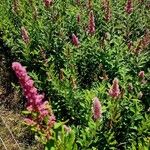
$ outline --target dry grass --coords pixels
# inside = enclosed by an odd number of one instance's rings
[[[35,150],[42,149],[41,145],[37,143],[34,139],[34,135],[27,130],[25,126],[23,126],[22,121],[23,120],[22,116],[18,114],[13,112],[14,111],[6,110],[6,109],[1,107],[0,110],[1,117],[0,118],[0,138],[1,140],[0,145],[0,149],[2,150],[6,150],[6,148],[9,150]]]

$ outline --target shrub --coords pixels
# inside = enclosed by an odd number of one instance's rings
[[[47,149],[53,148],[58,149],[137,149],[149,149],[149,136],[150,132],[149,111],[150,104],[149,100],[150,80],[150,58],[149,60],[150,32],[149,5],[148,1],[142,1],[122,0],[118,1],[112,0],[105,0],[95,1],[89,0],[85,1],[61,0],[44,1],[26,0],[19,1],[19,0],[8,1],[0,0],[0,30],[3,32],[2,37],[4,43],[10,47],[10,51],[13,61],[17,61],[28,68],[28,74],[34,81],[34,85],[38,88],[40,93],[45,93],[45,97],[52,108],[58,122],[53,128],[53,140],[49,140],[44,144]],[[93,115],[91,109],[94,96],[100,99],[102,111],[101,117],[96,121],[92,119]],[[66,128],[65,123],[72,128],[70,133],[65,132]]]

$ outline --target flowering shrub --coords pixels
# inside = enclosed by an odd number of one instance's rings
[[[15,72],[18,78],[22,88],[23,88],[24,94],[28,101],[27,102],[27,108],[26,108],[28,111],[29,117],[25,119],[25,123],[30,126],[35,128],[33,129],[42,133],[39,134],[43,134],[48,139],[50,139],[52,134],[51,132],[51,128],[54,126],[55,122],[55,116],[54,116],[50,107],[47,101],[44,102],[43,99],[44,99],[44,95],[42,95],[38,94],[37,90],[34,86],[33,84],[34,84],[33,80],[27,75],[27,72],[25,68],[21,64],[17,62],[13,62],[12,67],[12,68]]]
[[[28,117],[25,122],[31,127],[35,127],[37,133],[42,132],[46,138],[48,132],[51,136],[44,144],[46,148],[69,149],[72,145],[72,149],[149,149],[149,143],[150,125],[149,121],[150,95],[150,61],[149,57],[150,51],[150,11],[149,2],[145,0],[122,0],[118,1],[110,0],[52,0],[21,0],[23,1],[16,0],[10,1],[0,0],[0,29],[2,33],[3,42],[8,46],[13,61],[19,62],[28,67],[28,75],[26,69],[17,63],[13,63],[13,69],[16,73],[27,100],[27,105],[26,105]],[[53,116],[53,112],[54,113],[57,119],[57,123]],[[42,126],[42,129],[38,130],[38,125]],[[48,125],[49,120],[51,123],[50,128]],[[39,91],[46,94],[39,94]],[[53,111],[48,106],[52,106]],[[38,115],[38,120],[35,119]]]

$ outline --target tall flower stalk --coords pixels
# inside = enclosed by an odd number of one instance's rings
[[[77,36],[74,34],[72,34],[72,43],[76,46],[80,45],[79,44],[79,41]]]
[[[116,77],[113,81],[113,85],[112,86],[109,90],[109,95],[114,98],[115,98],[119,97],[120,93],[119,85],[119,81]]]
[[[48,101],[44,101],[44,96],[43,94],[39,94],[36,87],[34,86],[34,82],[28,75],[25,67],[24,67],[18,62],[13,62],[12,65],[12,69],[15,71],[16,75],[18,78],[24,93],[25,98],[26,96],[27,101],[26,108],[28,111],[29,116],[25,119],[25,123],[30,126],[33,127],[38,132],[39,132],[46,136],[45,137],[46,139],[50,139],[52,135],[52,130],[50,129],[54,126],[55,120],[55,116],[54,116],[51,108],[48,103]]]
[[[88,0],[87,5],[87,6],[90,10],[92,7],[92,0]]]
[[[19,1],[17,0],[13,0],[13,2],[12,7],[14,12],[17,13],[19,12]]]
[[[132,0],[127,0],[125,7],[125,9],[126,13],[131,14],[131,13],[133,10],[133,5],[132,7],[133,3],[132,5]]]
[[[95,33],[95,23],[94,14],[92,10],[91,10],[89,14],[89,19],[88,32],[91,34]]]
[[[30,39],[29,34],[26,28],[25,27],[21,27],[21,35],[23,40],[27,45],[30,41]]]
[[[96,96],[93,100],[93,105],[92,110],[93,114],[93,118],[95,121],[101,118],[102,116],[102,109],[101,104],[98,98]]]
[[[110,21],[112,14],[110,6],[110,4],[109,0],[104,0],[102,1],[103,5],[104,13],[105,19],[107,22]]]

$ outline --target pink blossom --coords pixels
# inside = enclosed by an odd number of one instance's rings
[[[91,34],[95,33],[95,21],[93,11],[90,11],[89,15],[89,19],[88,32]]]
[[[132,12],[133,8],[132,4],[132,0],[127,0],[125,7],[125,11],[129,14]]]
[[[48,102],[46,101],[44,101],[44,96],[43,94],[39,94],[37,89],[38,88],[34,87],[34,82],[28,75],[25,67],[23,67],[20,63],[16,62],[13,62],[12,64],[12,68],[15,72],[17,76],[19,79],[19,81],[24,92],[24,94],[27,99],[27,110],[31,112],[32,113],[37,113],[40,120],[38,120],[37,125],[40,121],[44,120],[45,117],[47,117],[51,118],[51,112],[49,108]],[[33,118],[28,119],[28,117],[25,121],[29,124],[33,124]],[[54,122],[54,119],[53,120]]]
[[[29,34],[25,27],[21,27],[21,35],[23,40],[27,45],[30,41]]]
[[[46,7],[48,7],[52,5],[52,0],[44,0],[44,3]]]
[[[53,127],[56,121],[56,119],[54,115],[52,114],[49,118],[48,125],[49,127]]]
[[[144,72],[145,71],[140,71],[138,75],[139,77],[143,79],[145,75]]]
[[[78,46],[79,45],[79,41],[77,36],[74,34],[72,34],[72,41],[75,46]]]
[[[109,95],[114,98],[119,96],[120,92],[119,86],[118,82],[119,82],[117,78],[116,78],[113,80],[113,84],[109,91]]]
[[[101,104],[98,98],[96,96],[93,100],[93,105],[92,110],[93,108],[92,112],[93,110],[93,116],[94,120],[97,120],[101,118],[102,114],[102,109]]]

